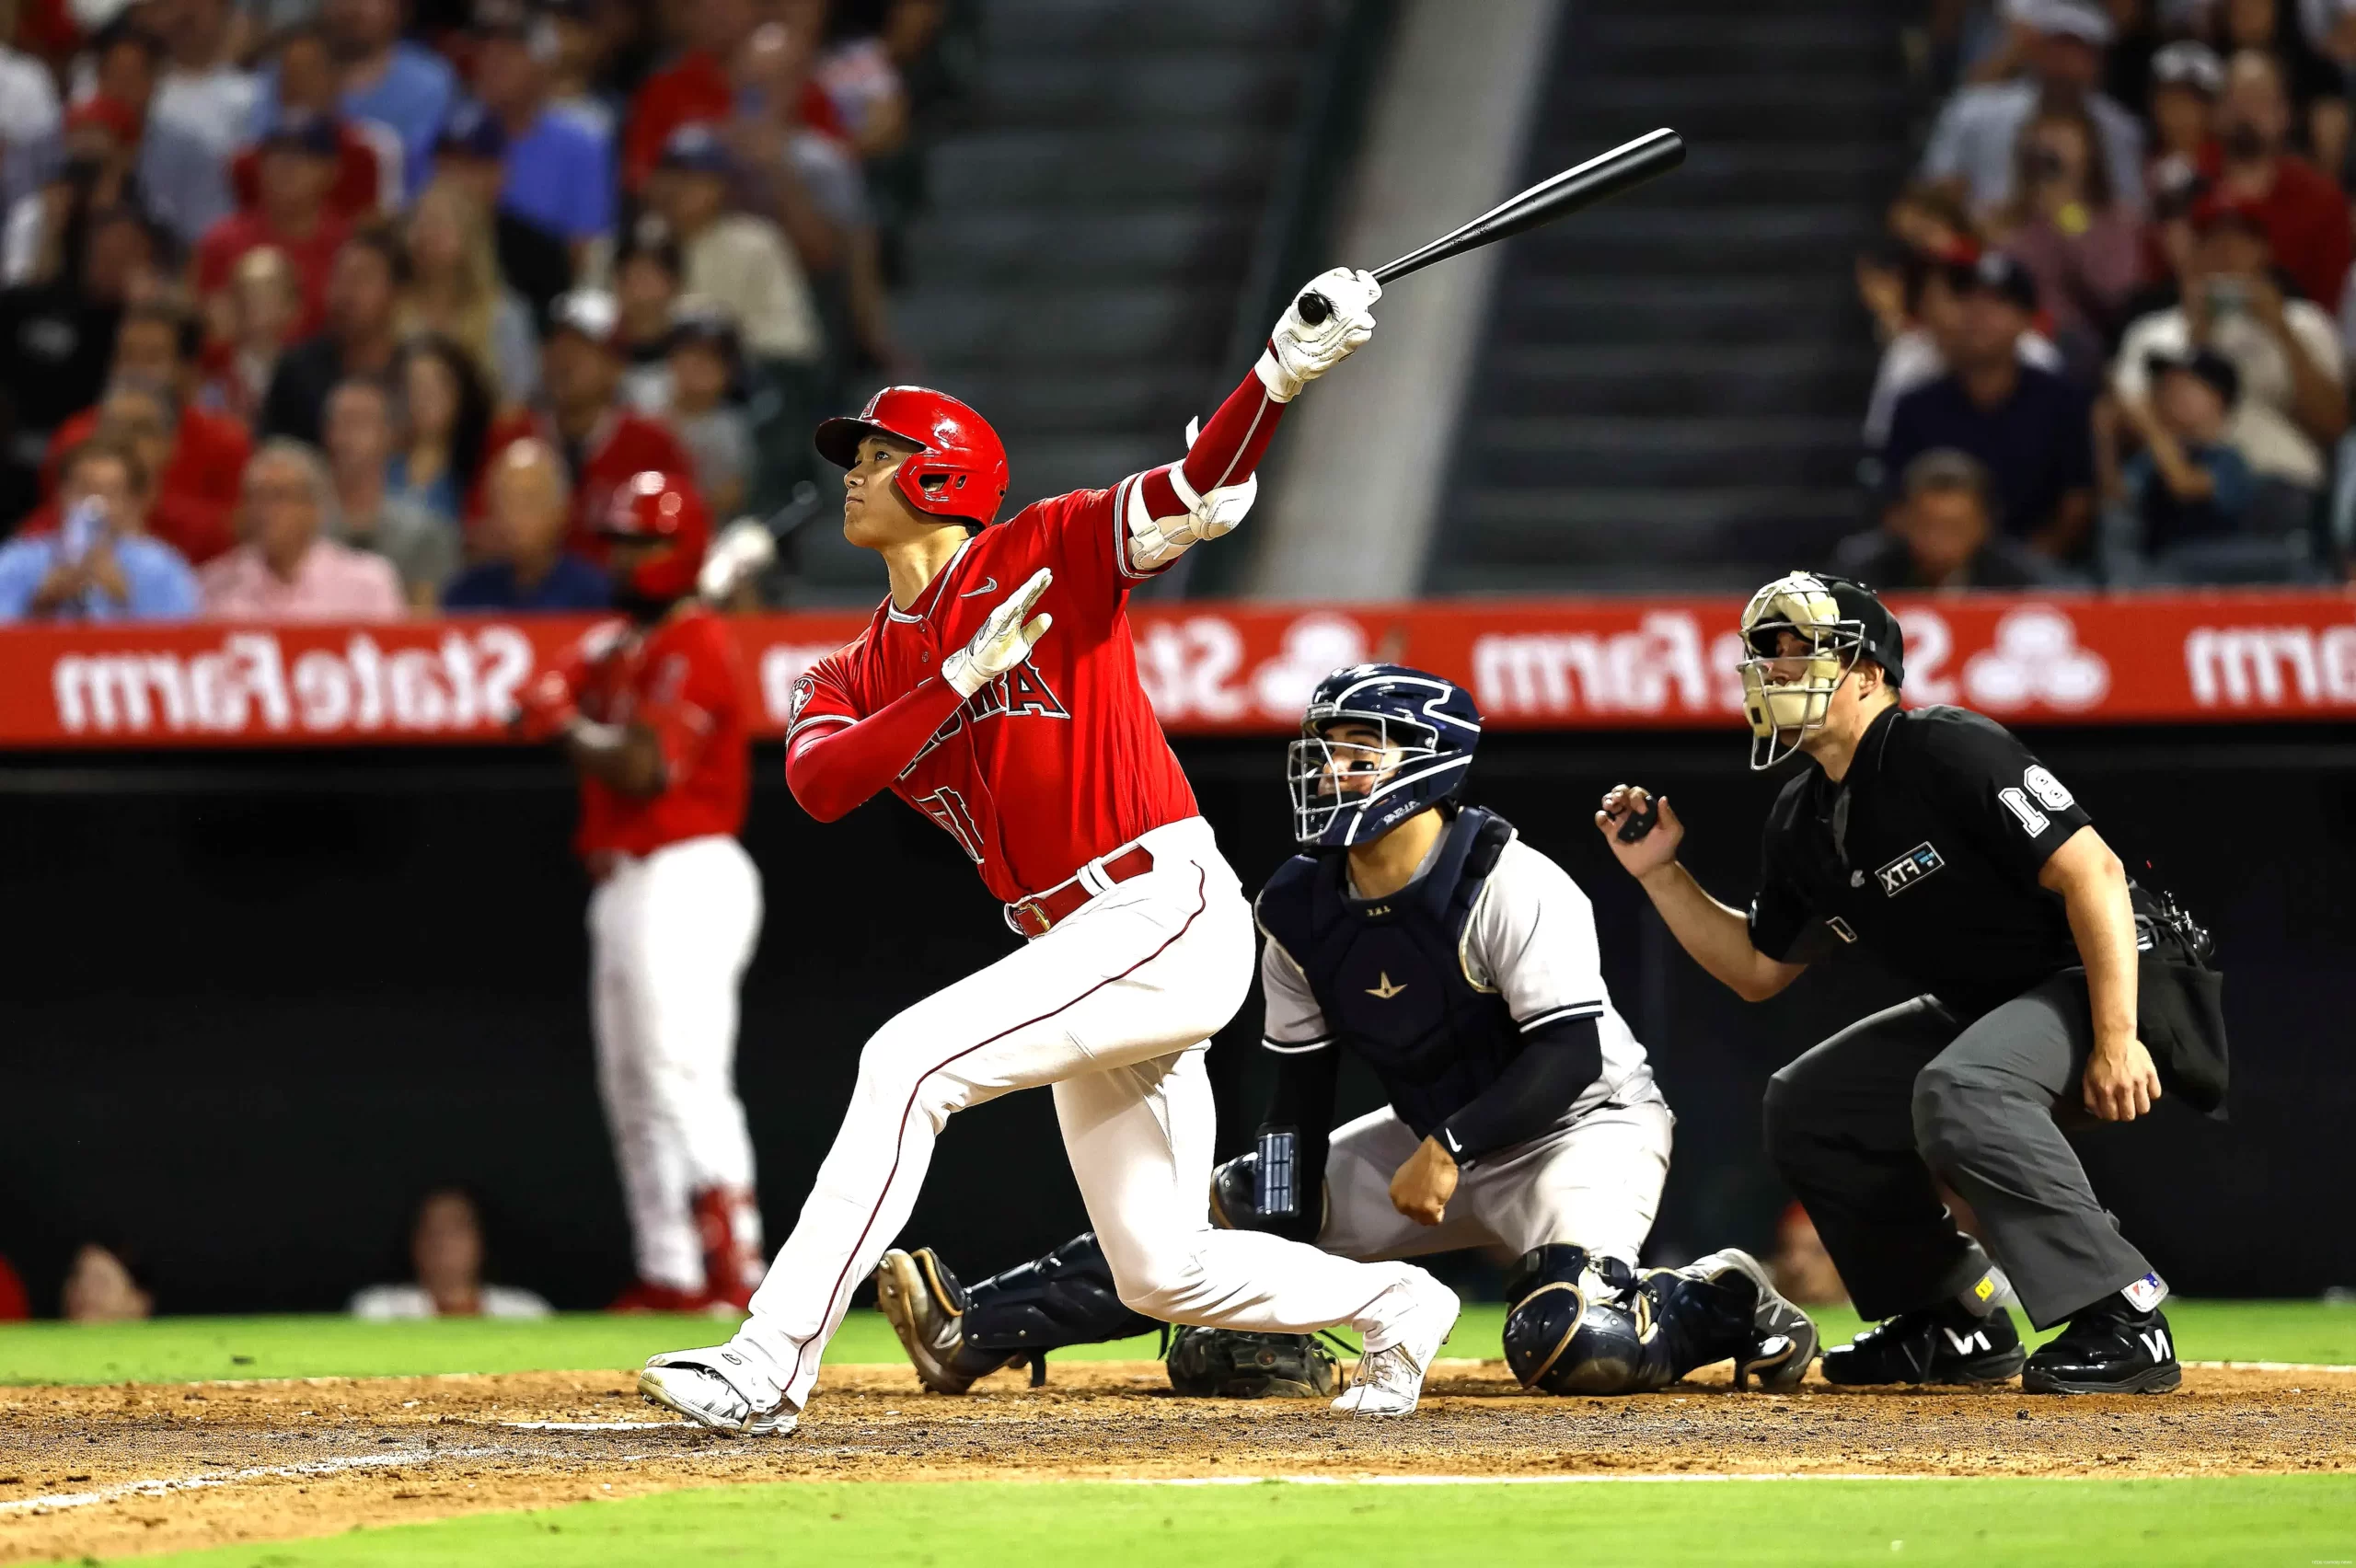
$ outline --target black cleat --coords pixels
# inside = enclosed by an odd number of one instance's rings
[[[2075,1316],[2064,1331],[2028,1358],[2021,1385],[2026,1392],[2063,1394],[2154,1393],[2177,1389],[2182,1378],[2168,1322],[2159,1310],[2139,1312],[2115,1294]]]
[[[2026,1356],[2009,1312],[2000,1308],[1982,1318],[1954,1305],[1902,1312],[1862,1332],[1850,1344],[1824,1350],[1819,1362],[1826,1380],[1838,1385],[1931,1384],[1979,1385],[2004,1382],[2022,1371]]]

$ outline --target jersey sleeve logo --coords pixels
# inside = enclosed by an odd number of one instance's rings
[[[2031,765],[2024,773],[2024,786],[2047,810],[2056,812],[2068,810],[2075,804],[2073,793],[2041,765]]]
[[[1902,854],[1876,871],[1884,896],[1893,896],[1913,886],[1944,866],[1944,860],[1934,846],[1927,841]]]

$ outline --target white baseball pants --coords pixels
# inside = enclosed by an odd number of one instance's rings
[[[1403,1302],[1392,1289],[1417,1276],[1411,1264],[1364,1264],[1265,1234],[1213,1229],[1207,1217],[1216,1118],[1203,1062],[1204,1044],[1243,1001],[1255,957],[1250,910],[1206,823],[1196,817],[1144,835],[1155,869],[1114,887],[1024,948],[899,1014],[867,1042],[845,1120],[800,1216],[733,1342],[774,1367],[787,1398],[801,1408],[816,1382],[821,1355],[859,1286],[907,1221],[940,1132],[952,1113],[1017,1090],[1051,1085],[1068,1159],[1124,1302],[1164,1321],[1299,1332],[1346,1323],[1365,1332],[1371,1349],[1388,1345]]]
[[[1600,1107],[1571,1124],[1477,1163],[1465,1171],[1439,1225],[1426,1227],[1400,1214],[1391,1202],[1390,1182],[1421,1141],[1388,1106],[1349,1123],[1333,1135],[1326,1170],[1326,1217],[1316,1244],[1345,1256],[1367,1259],[1403,1258],[1472,1247],[1502,1247],[1515,1257],[1549,1243],[1569,1243],[1634,1264],[1657,1216],[1669,1159],[1674,1119],[1665,1103]]]
[[[621,1174],[638,1275],[653,1283],[694,1292],[705,1286],[704,1260],[691,1210],[692,1194],[710,1186],[749,1193],[754,1186],[754,1162],[745,1117],[733,1081],[739,986],[757,937],[762,913],[760,876],[734,837],[716,836],[674,843],[642,858],[621,858],[590,899],[587,920],[592,947],[592,1008],[599,1084]]]

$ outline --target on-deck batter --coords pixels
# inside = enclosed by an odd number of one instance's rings
[[[719,617],[692,596],[710,531],[702,502],[683,480],[648,471],[617,489],[601,527],[625,620],[600,623],[563,663],[537,676],[520,696],[518,723],[527,735],[561,739],[581,777],[582,808],[576,845],[596,882],[588,911],[598,1083],[617,1152],[632,1232],[637,1279],[615,1304],[616,1310],[744,1309],[760,1278],[763,1249],[746,1118],[733,1084],[739,983],[758,933],[762,905],[759,875],[738,841],[750,787],[745,681],[736,646]],[[502,453],[491,481],[494,494],[555,458],[538,441],[523,441]]]
[[[951,1113],[1018,1089],[1052,1085],[1068,1158],[1123,1301],[1165,1320],[1295,1332],[1346,1323],[1367,1335],[1357,1382],[1335,1405],[1374,1415],[1412,1412],[1426,1365],[1456,1318],[1456,1297],[1413,1264],[1355,1262],[1266,1234],[1213,1230],[1202,1207],[1216,1130],[1202,1048],[1246,996],[1254,954],[1250,912],[1140,688],[1126,611],[1127,593],[1194,544],[1232,529],[1253,500],[1253,471],[1287,401],[1370,338],[1379,287],[1367,273],[1334,270],[1313,283],[1334,310],[1315,326],[1288,307],[1253,373],[1214,414],[1182,461],[1098,490],[1047,499],[991,527],[1008,481],[1003,446],[972,409],[924,388],[885,388],[858,419],[827,421],[817,432],[820,453],[846,467],[845,536],[884,556],[892,590],[866,631],[797,684],[788,733],[788,780],[805,809],[832,820],[886,787],[953,836],[1029,945],[900,1015],[869,1040],[841,1130],[745,1325],[726,1346],[653,1356],[640,1382],[647,1397],[714,1429],[747,1435],[791,1430],[850,1296],[907,1219],[939,1132]]]

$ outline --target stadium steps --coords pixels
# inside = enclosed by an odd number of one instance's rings
[[[907,236],[907,285],[895,303],[895,327],[927,379],[976,404],[1005,436],[1012,462],[1009,509],[1046,494],[1105,483],[1179,454],[1185,421],[1213,407],[1254,243],[1313,59],[1334,9],[1312,0],[986,0],[981,10],[975,91],[958,124],[937,140],[928,158],[929,209]],[[873,564],[817,542],[803,556],[809,597],[872,598]]]
[[[1570,0],[1526,162],[1531,181],[1664,123],[1686,137],[1689,161],[1678,173],[1600,209],[1513,243],[1500,274],[1425,582],[1434,593],[1565,592],[1745,586],[1774,568],[1813,557],[1856,523],[1856,432],[1874,363],[1870,335],[1854,296],[1850,259],[1876,230],[1880,202],[1903,175],[1906,114],[1896,23],[1871,0]]]

